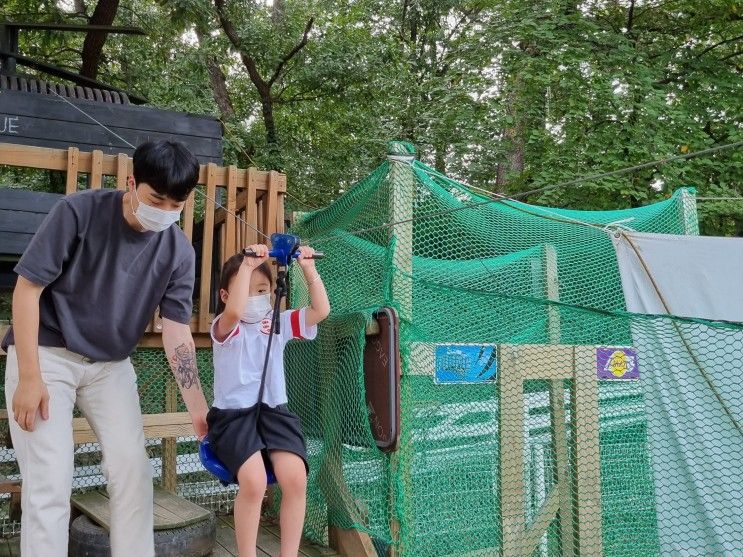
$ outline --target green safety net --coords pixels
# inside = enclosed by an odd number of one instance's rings
[[[403,556],[494,555],[594,555],[647,557],[662,554],[655,501],[675,486],[655,484],[648,442],[648,414],[639,380],[628,380],[637,372],[651,374],[633,345],[633,337],[645,328],[663,343],[663,334],[674,335],[675,328],[657,326],[677,318],[627,314],[610,233],[619,229],[675,234],[698,234],[694,189],[681,188],[666,200],[641,208],[611,211],[563,210],[483,197],[414,159],[411,146],[393,142],[389,159],[327,208],[301,216],[290,231],[327,255],[318,262],[333,308],[314,342],[289,343],[285,356],[291,407],[300,415],[307,440],[310,465],[306,534],[320,541],[327,540],[326,524],[367,534],[381,556],[391,547]],[[388,454],[379,450],[374,437],[378,413],[366,399],[364,353],[370,338],[364,330],[380,307],[395,307],[400,319],[401,385],[399,449]],[[307,288],[298,269],[292,269],[291,300],[293,307],[308,304]],[[737,326],[697,322],[688,335],[694,345],[719,336],[706,336],[702,329]],[[688,555],[715,554],[705,540],[687,539]],[[717,341],[704,352],[710,357],[742,347]],[[600,366],[615,378],[597,380]],[[700,407],[709,393],[699,393]]]

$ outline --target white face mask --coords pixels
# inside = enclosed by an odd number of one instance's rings
[[[158,232],[164,231],[173,224],[178,222],[181,214],[181,210],[167,211],[150,206],[140,201],[138,197],[136,187],[133,194],[138,199],[138,206],[135,211],[132,206],[134,216],[145,229],[149,231]]]
[[[247,323],[257,323],[264,319],[272,309],[270,298],[270,293],[261,295],[249,297],[245,308],[241,320]]]

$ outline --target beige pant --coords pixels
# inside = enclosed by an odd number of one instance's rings
[[[129,359],[116,362],[89,363],[81,356],[61,348],[39,347],[39,356],[42,375],[50,396],[49,419],[43,421],[38,413],[33,432],[25,432],[14,422],[12,410],[12,399],[18,383],[18,367],[15,349],[11,345],[7,356],[5,390],[11,434],[23,481],[22,494],[21,557],[67,557],[71,486],[73,474],[73,450],[72,412],[75,404],[87,418],[99,441],[103,454],[102,470],[108,482],[107,488],[110,499],[111,523],[110,539],[113,557],[154,557],[152,469],[146,453],[141,413],[134,369]]]

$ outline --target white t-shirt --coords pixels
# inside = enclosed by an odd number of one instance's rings
[[[263,321],[251,324],[240,321],[221,343],[215,336],[215,327],[221,314],[212,322],[211,333],[213,344],[214,385],[214,406],[221,409],[231,409],[248,408],[257,402],[271,322],[270,314]],[[275,334],[271,344],[271,352],[267,371],[263,396],[263,402],[271,407],[287,403],[287,398],[283,358],[285,345],[290,339],[315,339],[317,332],[317,326],[307,327],[305,320],[305,308],[297,310],[289,310],[281,312],[280,334]]]

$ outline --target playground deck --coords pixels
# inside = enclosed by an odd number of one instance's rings
[[[218,515],[217,534],[217,542],[211,557],[237,557],[238,553],[236,545],[234,527],[234,519],[232,515]],[[258,557],[278,557],[280,548],[280,537],[278,524],[273,523],[263,520],[258,535]],[[300,557],[332,557],[340,555],[332,549],[314,544],[308,540],[304,540],[299,553]],[[13,557],[20,556],[19,543],[19,537],[8,538],[0,538],[0,557]]]

